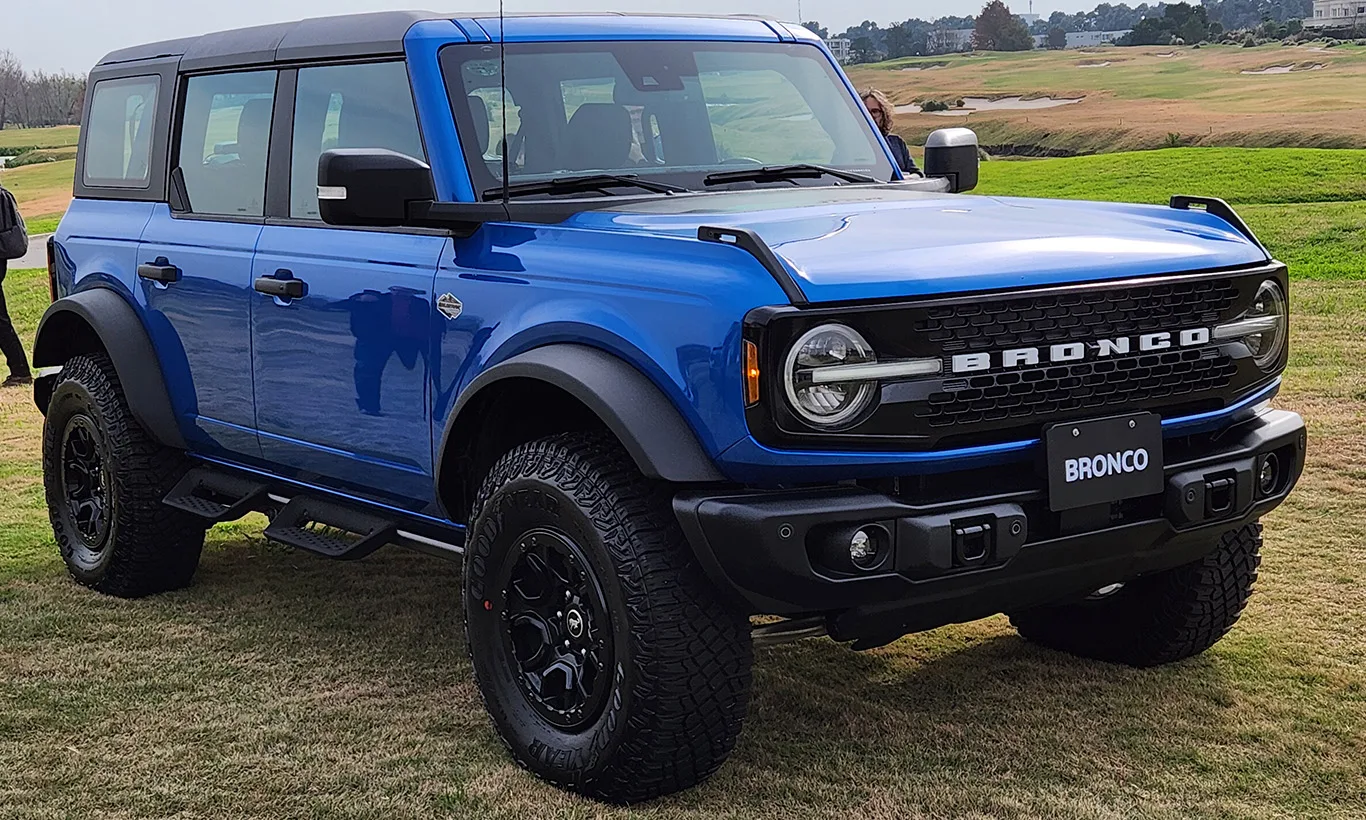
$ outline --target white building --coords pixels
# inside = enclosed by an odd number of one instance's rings
[[[1314,0],[1312,16],[1303,21],[1305,26],[1313,28],[1338,27],[1348,27],[1356,25],[1366,25],[1366,0]]]
[[[824,41],[826,46],[833,54],[839,64],[843,65],[848,63],[851,58],[851,40],[844,38],[831,38]]]
[[[1114,31],[1099,31],[1067,32],[1066,49],[1101,46],[1111,44],[1131,32],[1131,30],[1118,30]],[[1037,48],[1047,48],[1047,35],[1035,35],[1034,40]]]

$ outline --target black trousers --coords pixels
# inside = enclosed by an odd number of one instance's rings
[[[13,326],[4,297],[3,283],[7,269],[7,261],[0,258],[0,348],[7,362],[11,376],[29,376],[31,372],[29,364],[20,340]]]

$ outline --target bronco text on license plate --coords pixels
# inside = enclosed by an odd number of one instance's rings
[[[1163,489],[1163,443],[1160,418],[1152,413],[1139,413],[1106,419],[1053,425],[1046,432],[1045,441],[1050,507],[1054,512],[1160,493]]]

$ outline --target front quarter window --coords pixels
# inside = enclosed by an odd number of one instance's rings
[[[442,51],[443,68],[474,188],[490,200],[502,185],[503,155],[507,151],[508,183],[515,186],[594,174],[623,175],[678,188],[705,190],[716,173],[755,167],[809,164],[888,181],[895,175],[880,141],[844,82],[820,50],[803,44],[682,42],[510,43],[505,56],[506,80],[496,46],[452,45]],[[829,185],[848,182],[848,178],[809,175],[798,179],[747,181],[743,184]]]

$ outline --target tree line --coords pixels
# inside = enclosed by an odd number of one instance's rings
[[[1064,48],[1067,32],[1135,30],[1136,34],[1124,45],[1167,44],[1174,36],[1191,43],[1213,38],[1225,31],[1256,30],[1268,23],[1280,24],[1312,16],[1312,0],[1203,0],[1202,4],[1179,3],[1099,4],[1093,10],[1069,14],[1058,11],[1027,26],[1000,0],[992,0],[978,17],[943,17],[927,21],[916,17],[884,28],[869,20],[835,34],[815,20],[804,24],[823,38],[840,37],[850,40],[851,61],[861,63],[929,54],[935,32],[974,29],[974,48],[981,50],[1026,50],[1033,47],[1033,35],[1044,35],[1046,47]]]
[[[42,127],[80,123],[86,80],[84,76],[68,73],[48,73],[41,71],[26,71],[11,52],[0,50],[0,130],[13,126]]]

